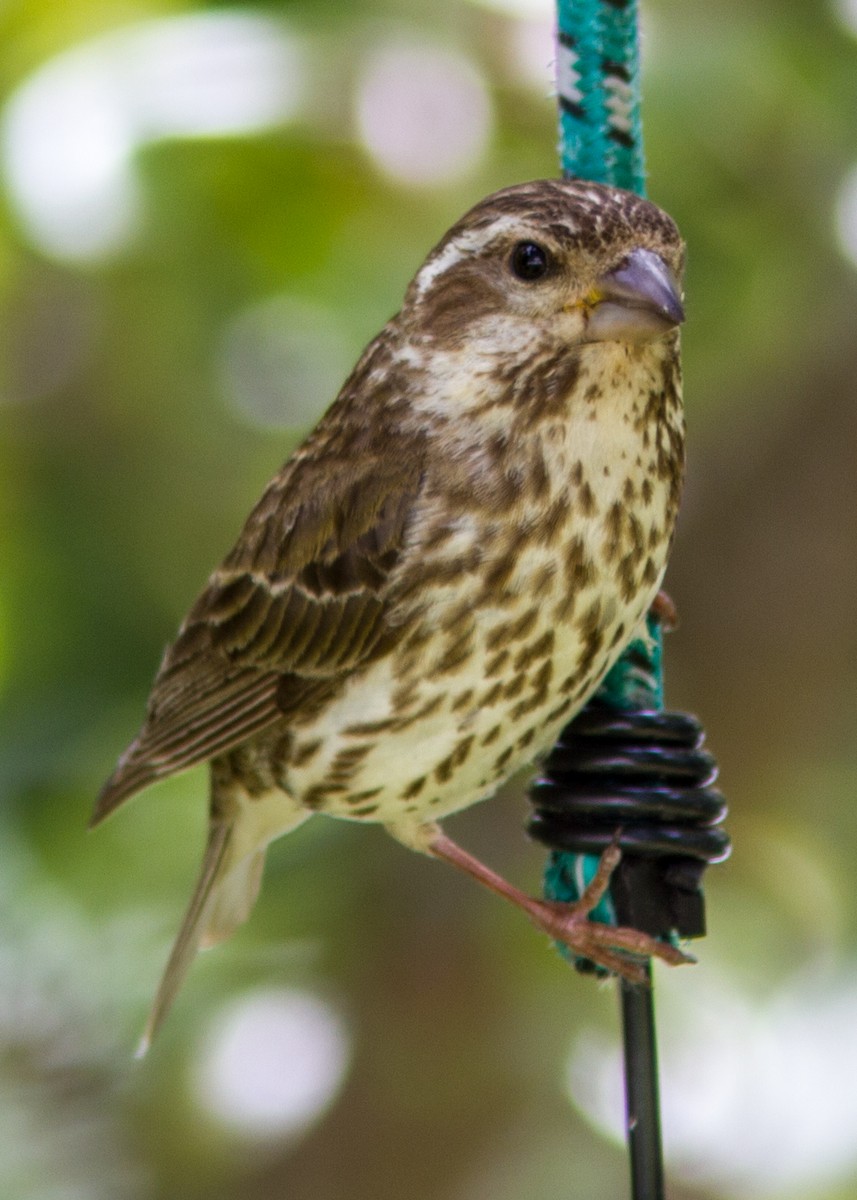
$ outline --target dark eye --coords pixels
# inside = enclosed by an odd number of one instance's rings
[[[517,244],[512,252],[510,263],[513,273],[520,279],[527,282],[534,282],[544,277],[548,272],[550,265],[550,257],[547,251],[537,243],[524,241]]]

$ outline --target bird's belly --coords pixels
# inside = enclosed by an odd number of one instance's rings
[[[473,504],[448,496],[437,482],[407,552],[411,571],[396,583],[402,634],[397,644],[378,661],[351,677],[323,711],[292,731],[294,743],[281,785],[308,809],[343,817],[401,825],[431,821],[490,796],[509,777],[550,746],[565,723],[580,710],[638,630],[662,580],[675,517],[680,466],[680,426],[646,414],[658,373],[644,381],[652,387],[644,394],[628,370],[628,351],[617,345],[597,410],[579,405],[508,452],[520,478],[514,494],[479,500],[485,462],[470,463]]]
[[[287,775],[288,792],[311,809],[346,818],[398,824],[439,819],[491,795],[508,778],[552,744],[563,725],[582,707],[639,628],[660,582],[662,567],[654,580],[628,598],[599,570],[574,590],[572,603],[567,585],[558,578],[515,606],[482,610],[472,624],[460,621],[438,644],[430,643],[410,660],[403,654],[390,656],[350,682],[340,698],[309,727],[300,729]]]

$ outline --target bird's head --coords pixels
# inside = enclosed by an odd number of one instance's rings
[[[430,254],[408,289],[402,315],[411,336],[440,348],[495,341],[507,349],[545,339],[569,347],[608,341],[638,344],[661,338],[684,321],[681,286],[685,245],[672,219],[655,205],[628,191],[578,180],[545,180],[509,187],[486,198],[457,222]]]

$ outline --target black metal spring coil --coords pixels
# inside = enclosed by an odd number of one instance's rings
[[[682,939],[704,936],[705,922],[701,877],[706,866],[729,857],[730,838],[719,826],[727,812],[724,796],[712,786],[718,773],[714,758],[703,748],[704,732],[694,716],[656,710],[621,711],[594,700],[564,729],[529,793],[536,811],[529,824],[530,835],[555,850],[583,854],[600,854],[616,837],[624,855],[610,885],[619,923],[661,937],[675,930]]]

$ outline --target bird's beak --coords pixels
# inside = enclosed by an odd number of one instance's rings
[[[654,340],[682,323],[685,317],[679,283],[672,271],[658,254],[649,250],[640,248],[632,251],[618,267],[602,276],[581,304],[587,316],[586,341],[620,341],[638,343]]]

